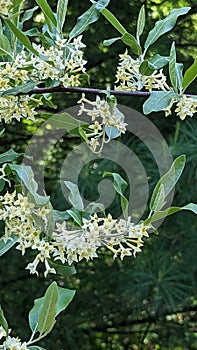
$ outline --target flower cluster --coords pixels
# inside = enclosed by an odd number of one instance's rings
[[[16,338],[9,336],[8,336],[5,341],[4,341],[2,345],[4,350],[28,350],[26,342],[24,342],[22,343],[20,339],[18,337]]]
[[[131,218],[129,217],[127,221],[123,219],[117,220],[113,219],[110,214],[104,218],[99,218],[96,213],[88,220],[83,218],[83,224],[79,230],[70,231],[67,229],[65,220],[62,224],[57,224],[56,230],[53,234],[52,237],[54,241],[54,246],[56,246],[57,250],[54,255],[55,259],[60,259],[63,264],[66,260],[68,264],[79,261],[84,258],[87,260],[97,257],[97,251],[101,246],[105,246],[114,253],[114,259],[119,255],[122,260],[126,256],[136,255],[136,253],[141,251],[141,247],[143,244],[143,236],[149,237],[147,230],[150,228],[141,224],[136,225],[130,222]]]
[[[183,95],[178,99],[173,98],[168,106],[164,111],[165,111],[165,115],[166,117],[170,115],[171,115],[173,105],[176,104],[176,107],[175,112],[180,119],[183,120],[188,116],[192,117],[197,111],[197,100],[190,97],[185,96],[187,95]]]
[[[42,46],[33,44],[34,48],[38,53],[38,55],[33,54],[30,56],[24,49],[14,58],[13,62],[2,62],[0,65],[0,92],[3,93],[8,90],[21,86],[30,81],[37,82],[43,81],[44,82],[48,79],[56,83],[62,84],[65,87],[80,85],[80,77],[82,73],[85,73],[85,66],[86,62],[83,58],[83,53],[82,48],[86,47],[82,42],[82,35],[70,42],[65,39],[59,40],[61,39],[56,40],[56,46],[52,46],[48,49],[46,49]],[[37,113],[35,109],[42,104],[42,98],[39,99],[34,96],[15,95],[9,94],[11,95],[1,95],[0,100],[0,110],[1,114],[0,119],[4,119],[7,124],[13,119],[20,121],[21,118],[26,118],[34,121]]]
[[[3,14],[1,15],[7,16],[11,6],[13,5],[13,1],[11,0],[0,0],[0,14]]]
[[[155,90],[168,90],[169,88],[166,82],[166,77],[163,73],[162,69],[158,72],[157,70],[152,73],[154,74],[147,76],[140,73],[139,69],[142,62],[138,59],[135,60],[129,55],[127,49],[124,54],[119,55],[120,59],[119,66],[118,64],[116,75],[116,83],[120,83],[115,88],[118,90],[139,91],[143,89],[143,88],[149,91]]]
[[[29,202],[28,198],[20,194],[16,195],[15,190],[12,194],[7,192],[4,196],[1,196],[0,198],[3,208],[4,209],[0,209],[0,220],[5,221],[5,234],[3,237],[5,242],[12,240],[15,236],[17,239],[17,249],[21,250],[23,256],[27,248],[30,248],[34,250],[38,250],[39,252],[35,259],[33,263],[29,263],[27,267],[30,271],[30,273],[34,273],[38,274],[36,268],[40,261],[45,263],[45,277],[49,273],[55,272],[49,265],[47,260],[50,256],[51,252],[53,252],[53,247],[42,237],[42,233],[46,230],[46,227],[48,223],[48,219],[47,217],[51,210],[44,206],[40,208],[36,208],[34,204]]]
[[[56,273],[55,269],[50,267],[49,259],[59,260],[64,264],[65,262],[70,265],[74,262],[78,262],[84,258],[87,260],[97,257],[97,251],[101,246],[105,246],[114,253],[114,259],[118,256],[122,259],[126,256],[136,255],[136,253],[141,251],[144,236],[148,237],[148,232],[149,226],[145,226],[143,223],[136,225],[132,223],[130,216],[127,221],[123,219],[117,220],[113,219],[109,213],[107,217],[98,217],[96,213],[88,219],[83,218],[83,225],[78,229],[72,230],[67,227],[66,220],[61,223],[57,223],[50,241],[48,241],[45,232],[49,219],[50,210],[43,206],[37,209],[34,204],[29,202],[28,198],[20,194],[16,196],[16,192],[8,193],[0,197],[1,204],[0,215],[0,220],[5,221],[5,234],[3,238],[5,242],[16,238],[17,247],[24,255],[27,248],[39,251],[34,260],[25,267],[33,274],[38,274],[37,268],[39,263],[44,263],[45,267],[45,277],[50,273]]]
[[[124,123],[124,116],[119,110],[115,99],[112,95],[109,100],[102,99],[98,96],[96,97],[96,101],[91,101],[85,98],[85,94],[82,94],[82,98],[77,102],[81,104],[79,109],[78,116],[84,113],[91,117],[92,124],[89,125],[89,131],[85,133],[87,140],[87,144],[91,147],[92,152],[96,153],[100,153],[103,147],[104,143],[108,143],[110,139],[118,137],[121,133],[125,133],[126,129],[126,123]],[[93,108],[88,108],[90,104]],[[101,140],[99,143],[99,139]]]

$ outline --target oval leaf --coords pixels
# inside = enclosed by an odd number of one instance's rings
[[[146,115],[154,111],[160,111],[165,109],[170,103],[172,99],[173,98],[177,96],[177,94],[172,91],[155,91],[151,92],[150,96],[145,102],[143,105],[143,113]]]
[[[169,57],[162,56],[158,54],[157,53],[154,57],[149,60],[152,65],[153,63],[153,66],[157,69],[159,69],[163,67],[168,64],[169,60]]]
[[[41,335],[48,334],[52,329],[55,323],[56,322],[55,317],[57,313],[58,292],[57,282],[53,282],[47,289],[45,295],[43,299],[42,308],[41,306],[40,312],[38,316],[38,324],[37,329],[40,334]]]
[[[150,76],[156,69],[154,65],[150,62],[148,60],[144,60],[141,64],[139,68],[139,72],[143,75]]]

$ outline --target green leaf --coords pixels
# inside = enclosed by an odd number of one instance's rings
[[[141,53],[141,48],[138,44],[134,36],[129,33],[124,33],[121,39],[126,45],[130,47],[133,52],[138,55]]]
[[[173,41],[170,52],[169,69],[169,74],[172,86],[175,91],[178,92],[177,85],[176,67],[176,53],[175,44]]]
[[[186,159],[186,155],[182,155],[175,159],[175,160],[167,173],[161,177],[159,181],[157,183],[153,191],[150,202],[150,207],[153,211],[153,209],[156,203],[158,196],[160,196],[159,193],[161,190],[161,185],[163,185],[164,192],[165,196],[164,198],[170,193],[179,179],[183,171],[185,165]]]
[[[49,260],[49,263],[52,268],[55,268],[57,274],[64,278],[76,274],[76,270],[74,266],[74,265],[69,266],[56,261],[55,262],[51,260]]]
[[[69,36],[70,39],[72,39],[77,36],[84,32],[87,27],[91,24],[97,21],[100,15],[100,12],[108,5],[110,0],[100,0],[96,2],[90,7],[90,8],[77,19],[77,23],[70,33]]]
[[[153,215],[145,220],[144,223],[146,225],[162,219],[175,213],[179,212],[183,210],[187,210],[191,211],[195,214],[197,214],[197,204],[191,203],[190,203],[185,206],[181,207],[172,207],[165,209],[167,210],[162,211],[158,211],[153,213]]]
[[[6,51],[10,56],[10,48],[11,50],[10,46],[10,43],[8,39],[4,34],[0,34],[0,48]]]
[[[49,124],[54,127],[60,129],[67,130],[68,132],[72,130],[73,129],[78,128],[81,126],[79,125],[84,125],[84,122],[82,122],[72,117],[70,114],[66,113],[59,113],[61,114],[57,114],[51,115],[49,120],[48,121]]]
[[[58,0],[57,9],[57,32],[60,34],[62,34],[63,24],[64,26],[67,10],[68,0]]]
[[[137,21],[137,26],[136,35],[137,41],[139,44],[140,40],[139,39],[142,34],[144,30],[145,24],[145,6],[143,5],[140,10]]]
[[[110,140],[113,139],[117,138],[120,134],[121,133],[119,129],[117,127],[111,126],[105,126],[105,132],[108,137]]]
[[[43,82],[41,81],[29,81],[24,84],[19,86],[14,87],[16,88],[9,89],[4,92],[1,94],[2,96],[15,95],[22,93],[27,93],[33,89],[34,88],[41,83]]]
[[[10,239],[5,242],[3,235],[0,239],[0,256],[1,256],[7,252],[9,250],[16,244],[18,237],[14,235],[11,235]]]
[[[152,91],[149,98],[147,99],[143,105],[143,113],[146,115],[154,111],[160,111],[165,109],[170,103],[172,99],[172,98],[177,97],[177,94],[172,91]]]
[[[80,226],[82,226],[82,215],[81,211],[80,211],[76,209],[71,209],[67,210],[67,212],[72,219]]]
[[[67,220],[69,219],[69,215],[68,215],[67,211],[63,211],[55,210],[53,208],[53,216],[55,221],[62,221]]]
[[[73,299],[76,292],[75,290],[71,290],[63,288],[62,288],[58,286],[58,297],[57,312],[56,316],[61,312],[67,308],[67,307]]]
[[[195,214],[197,214],[197,204],[191,203],[188,204],[181,208],[183,210],[187,210],[191,211]]]
[[[153,66],[157,69],[159,69],[163,67],[168,64],[169,60],[169,57],[162,56],[158,54],[157,54],[148,61],[152,64],[153,64]]]
[[[11,30],[22,44],[30,51],[36,55],[39,55],[37,51],[37,50],[34,49],[28,37],[18,28],[17,28],[13,22],[7,18],[4,18],[4,20],[6,24]]]
[[[69,201],[75,209],[79,210],[83,210],[84,208],[83,202],[77,185],[69,181],[64,181],[65,184],[70,191],[70,193],[68,197]]]
[[[183,78],[183,86],[184,90],[190,85],[197,76],[197,58],[195,58],[194,62],[186,71]]]
[[[109,46],[113,44],[115,42],[121,39],[121,37],[114,37],[116,38],[107,39],[103,41],[103,45],[105,46]]]
[[[48,318],[52,316],[52,320],[55,321],[55,317],[68,306],[74,296],[75,292],[74,290],[70,290],[61,288],[57,286],[56,282],[53,282],[48,288],[44,296],[40,298],[35,299],[33,308],[30,310],[29,315],[29,324],[32,331],[33,332],[39,331],[38,327],[38,323],[42,313],[43,312],[47,313],[43,315],[44,319],[43,321],[46,323],[46,316]],[[50,316],[50,308],[51,306],[52,315]],[[52,324],[51,320],[48,321]]]
[[[153,211],[158,211],[164,206],[165,202],[165,197],[166,197],[164,189],[164,185],[162,183],[159,187],[157,192],[154,198],[151,198],[150,205],[150,209]]]
[[[11,170],[16,172],[19,178],[20,179],[31,194],[35,201],[37,205],[44,205],[48,203],[49,201],[49,197],[47,196],[42,196],[37,193],[38,187],[38,185],[34,178],[34,175],[32,170],[30,166],[21,165],[15,164],[9,164],[9,167]]]
[[[170,207],[163,211],[160,211],[154,212],[152,216],[148,218],[144,221],[144,225],[146,225],[150,223],[152,223],[162,219],[175,213],[181,211],[181,208],[177,207]]]
[[[156,68],[155,67],[150,61],[146,60],[144,60],[141,64],[139,68],[139,72],[143,75],[149,76],[154,72]]]
[[[168,16],[162,20],[160,20],[156,22],[154,27],[149,33],[144,45],[145,49],[146,49],[152,45],[152,44],[158,40],[158,38],[164,34],[172,29],[176,23],[178,17],[185,14],[189,11],[191,7],[181,7],[183,8],[174,9],[170,12]]]
[[[38,9],[38,6],[36,6],[28,10],[25,10],[22,18],[21,21],[22,24],[26,21],[30,20],[33,16],[34,12]]]
[[[12,55],[7,51],[2,48],[0,48],[0,55],[6,55],[12,58]]]
[[[5,185],[5,180],[1,178],[0,181],[0,192],[4,189]]]
[[[56,321],[55,319],[57,312],[58,294],[58,290],[57,283],[53,281],[47,289],[43,299],[42,306],[39,313],[38,318],[38,324],[37,329],[41,336],[42,335],[46,335],[51,331],[54,326]]]
[[[1,307],[0,308],[0,325],[2,326],[8,336],[9,328],[8,323],[4,315],[4,313]]]
[[[9,150],[1,154],[0,155],[0,164],[5,163],[11,162],[17,159],[22,155],[23,155],[22,153],[18,153],[13,150],[14,149],[9,149]]]
[[[128,217],[128,201],[126,197],[124,195],[125,190],[128,185],[126,181],[117,173],[106,172],[103,174],[103,178],[104,177],[108,176],[113,177],[113,183],[115,190],[120,196],[121,202],[121,206],[123,214],[126,220]]]
[[[41,9],[44,14],[48,27],[50,28],[52,22],[55,28],[57,25],[56,19],[47,1],[45,0],[35,0]]]
[[[123,35],[126,33],[127,33],[127,31],[117,19],[109,10],[105,8],[101,12],[104,17],[108,20],[117,31]]]
[[[28,350],[47,350],[45,348],[38,346],[28,346]]]

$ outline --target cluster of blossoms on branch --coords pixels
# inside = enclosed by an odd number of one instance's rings
[[[0,14],[5,15],[5,16],[9,14],[8,13],[10,9],[13,4],[13,1],[11,0],[0,0]]]
[[[101,153],[104,143],[108,143],[112,138],[116,138],[126,131],[126,123],[124,123],[124,116],[117,107],[116,99],[112,96],[108,99],[101,99],[98,95],[95,101],[91,101],[86,98],[84,93],[82,94],[82,98],[77,102],[80,103],[80,107],[78,115],[82,115],[84,112],[89,117],[91,117],[92,124],[89,125],[90,132],[85,132],[87,139],[86,141],[93,153]],[[87,107],[91,106],[91,108]]]
[[[56,46],[52,46],[48,49],[46,49],[40,45],[33,44],[34,48],[38,53],[38,55],[34,54],[30,55],[27,51],[23,50],[15,56],[12,62],[4,62],[0,63],[0,110],[1,114],[0,119],[4,119],[7,124],[13,119],[20,121],[21,118],[29,119],[34,121],[37,113],[35,109],[42,104],[42,97],[35,96],[13,95],[12,92],[8,95],[2,94],[9,90],[21,86],[30,81],[41,83],[39,82],[51,81],[56,84],[61,84],[65,87],[71,87],[80,85],[80,78],[81,74],[85,73],[85,66],[86,62],[83,58],[83,53],[82,49],[86,46],[82,42],[82,35],[70,42],[66,39],[61,39],[57,38],[56,42]]]
[[[34,260],[25,267],[33,274],[38,274],[37,267],[40,262],[45,264],[45,277],[50,273],[56,273],[55,269],[50,266],[50,259],[59,260],[70,265],[74,262],[79,262],[84,258],[87,260],[97,257],[97,251],[100,247],[104,246],[113,252],[115,259],[118,255],[122,259],[126,256],[136,255],[136,253],[141,251],[144,236],[149,237],[148,232],[149,226],[144,226],[143,223],[136,225],[132,223],[130,217],[126,220],[122,219],[118,220],[113,219],[109,213],[107,217],[98,217],[96,213],[88,219],[83,218],[83,222],[81,227],[71,230],[66,221],[57,224],[50,238],[46,235],[48,220],[48,216],[52,210],[43,206],[38,208],[24,196],[20,194],[16,195],[15,191],[12,193],[7,193],[0,197],[1,204],[0,215],[0,220],[5,221],[5,234],[3,238],[5,242],[13,239],[13,237],[17,237],[17,249],[21,250],[24,255],[27,248],[39,251]]]
[[[3,327],[1,325],[0,327],[0,340],[5,337],[6,337],[6,340],[3,341],[2,346],[0,343],[0,348],[2,348],[4,350],[28,350],[26,342],[21,342],[21,340],[17,337],[12,337],[8,335],[8,337]]]
[[[115,86],[116,90],[139,91],[143,89],[150,91],[155,90],[168,90],[169,88],[166,82],[166,77],[163,73],[163,70],[161,69],[148,76],[140,73],[140,66],[142,62],[139,58],[135,60],[129,55],[127,49],[124,54],[119,55],[120,59],[119,66],[118,64],[116,75],[116,83],[120,84]]]
[[[165,115],[167,118],[167,116],[172,114],[172,108],[175,103],[176,105],[175,112],[179,117],[182,121],[183,120],[188,116],[192,117],[196,112],[197,114],[197,99],[192,98],[185,95],[183,95],[178,98],[179,99],[173,98],[168,106],[164,111],[165,111]]]

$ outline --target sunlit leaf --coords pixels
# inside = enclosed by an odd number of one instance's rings
[[[124,33],[121,39],[124,43],[125,44],[130,47],[133,52],[138,55],[141,53],[141,49],[140,44],[139,46],[134,36],[129,33]]]
[[[61,34],[62,33],[62,29],[65,21],[67,10],[68,0],[58,0],[57,7],[57,32]]]
[[[158,54],[156,54],[156,55],[152,57],[149,61],[156,69],[159,69],[163,67],[168,64],[169,60],[169,57],[162,56]]]
[[[126,33],[127,33],[127,31],[117,19],[108,9],[104,8],[101,12],[102,12],[103,16],[108,20],[117,31],[123,35]]]
[[[103,45],[105,46],[109,46],[113,44],[115,42],[121,39],[121,37],[114,37],[116,38],[107,39],[103,41]]]
[[[181,7],[183,8],[174,9],[170,12],[168,16],[162,20],[160,20],[156,22],[154,27],[149,33],[144,45],[145,49],[146,49],[152,45],[152,44],[158,40],[158,38],[164,34],[172,29],[176,23],[178,17],[187,13],[190,9],[190,7]]]
[[[47,23],[50,28],[51,21],[55,28],[57,25],[56,19],[47,1],[45,0],[35,0],[40,7],[45,16],[46,20]]]
[[[70,193],[68,197],[69,201],[75,209],[82,210],[84,209],[84,207],[82,199],[77,185],[69,181],[64,181],[65,184],[70,191]]]
[[[143,113],[146,115],[154,111],[156,112],[159,111],[164,110],[170,103],[172,99],[172,98],[177,97],[177,94],[175,92],[171,91],[152,91],[149,98],[147,99],[143,105]]]
[[[136,35],[137,41],[139,44],[139,39],[142,34],[144,30],[145,24],[145,6],[143,5],[140,10],[137,21],[137,26]]]
[[[97,2],[93,3],[93,5],[84,13],[77,19],[77,23],[70,33],[69,36],[70,40],[71,39],[79,35],[84,32],[87,27],[91,24],[97,21],[100,15],[100,12],[108,5],[110,0],[98,0]]]
[[[154,199],[152,196],[150,203],[150,209],[153,211],[158,211],[164,206],[165,202],[165,197],[166,197],[164,189],[164,185],[162,182],[159,187],[157,192],[156,193]]]
[[[2,236],[0,239],[0,256],[1,256],[7,252],[9,250],[16,244],[18,237],[14,235],[12,235],[11,234],[10,239],[5,242],[4,238],[6,238]]]

